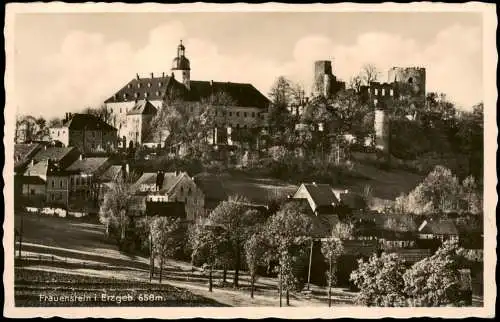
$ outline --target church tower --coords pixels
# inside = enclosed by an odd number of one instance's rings
[[[171,70],[174,76],[177,81],[183,83],[187,89],[190,89],[190,64],[189,60],[185,56],[185,46],[183,45],[181,40],[177,50],[177,57],[174,58],[172,62],[172,66]]]

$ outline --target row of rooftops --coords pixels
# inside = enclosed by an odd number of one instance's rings
[[[117,131],[117,129],[103,121],[98,117],[90,114],[76,113],[66,113],[62,125],[53,127],[54,128],[67,128],[71,130],[95,130],[111,132]]]
[[[22,173],[25,175],[47,175],[47,173],[53,174],[57,173],[61,174],[84,173],[92,174],[99,170],[109,162],[109,157],[86,157],[75,147],[53,147],[41,143],[37,144],[15,144],[16,173]]]

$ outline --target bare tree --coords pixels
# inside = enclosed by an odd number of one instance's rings
[[[365,64],[362,68],[360,76],[363,81],[364,81],[365,85],[370,85],[371,82],[373,82],[377,81],[380,75],[379,71],[374,64],[368,63],[370,64]]]

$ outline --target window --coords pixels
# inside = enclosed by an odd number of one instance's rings
[[[51,182],[52,188],[56,187],[55,186],[55,182],[54,178]]]
[[[252,112],[252,118],[255,118],[255,112]]]
[[[156,96],[160,96],[160,92],[158,91],[156,91]]]
[[[378,93],[378,89],[374,89],[374,95],[376,95],[377,97]]]
[[[70,179],[70,183],[72,186],[74,182],[74,178],[72,176]]]
[[[76,179],[76,185],[79,185],[80,183],[80,181],[78,177]]]
[[[96,134],[93,130],[92,132],[92,137],[94,137],[95,139]]]
[[[148,88],[150,88],[151,87],[151,83],[148,82]]]
[[[394,96],[394,90],[392,89],[390,89],[390,96]]]
[[[60,135],[60,131],[58,131],[57,133],[58,137]]]
[[[229,116],[232,116],[232,112],[229,112]]]
[[[410,84],[413,84],[413,79],[411,76],[408,80],[409,85]]]
[[[247,112],[244,112],[244,116],[246,119],[247,115]]]
[[[144,95],[146,99],[149,95],[146,91],[144,94]]]
[[[236,112],[236,116],[239,117],[240,113],[238,112]]]
[[[160,88],[162,86],[162,82],[159,82],[158,85]]]
[[[60,184],[60,188],[63,188],[63,183],[61,179]]]
[[[141,83],[138,83],[137,86],[139,88],[141,88]]]
[[[30,193],[32,194],[30,195],[34,195],[35,194],[35,190],[33,189],[31,189]]]
[[[382,89],[382,94],[380,95],[385,96],[385,89]]]
[[[120,113],[122,113],[122,108],[120,108]]]
[[[51,192],[51,200],[54,201],[55,199],[54,193],[53,195]]]

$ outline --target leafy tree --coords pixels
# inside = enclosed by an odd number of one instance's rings
[[[461,279],[459,269],[463,260],[463,250],[456,241],[445,241],[435,254],[416,263],[405,273],[403,277],[405,282],[405,292],[408,296],[413,306],[439,306],[447,304],[452,304],[459,305],[462,300],[460,296]]]
[[[360,290],[356,297],[356,301],[361,304],[367,306],[382,306],[387,307],[406,306],[406,300],[404,292],[404,281],[403,277],[405,270],[404,262],[395,254],[390,254],[382,253],[380,257],[375,254],[372,255],[368,261],[358,260],[359,265],[357,269],[350,274],[350,279]]]
[[[263,227],[259,227],[254,234],[250,236],[247,240],[244,245],[246,262],[249,272],[251,285],[251,298],[255,297],[254,296],[255,284],[257,277],[257,271],[259,264],[264,264],[263,257],[265,250],[266,244],[262,233]]]
[[[265,232],[268,245],[269,245],[267,253],[264,257],[279,261],[279,283],[280,305],[283,292],[287,294],[287,304],[289,301],[289,292],[298,289],[300,283],[297,277],[297,272],[293,269],[307,257],[307,246],[310,242],[310,236],[312,229],[312,222],[310,218],[307,214],[307,207],[293,203],[286,203],[273,215],[267,221],[265,225],[266,229]]]
[[[231,263],[233,262],[235,272],[234,279],[234,287],[238,287],[239,276],[239,272],[242,261],[242,255],[244,251],[244,244],[252,235],[259,222],[263,222],[264,220],[257,211],[248,208],[248,199],[238,196],[230,196],[228,200],[220,203],[209,215],[209,219],[212,224],[220,226],[225,230],[226,244],[230,247],[226,255]]]
[[[339,235],[336,230],[333,230],[331,236],[324,241],[322,241],[322,245],[321,250],[324,257],[328,260],[329,268],[327,274],[328,290],[328,294],[329,308],[331,305],[331,291],[332,285],[336,285],[336,278],[335,274],[336,266],[338,258],[342,255],[344,249],[342,241],[339,237]]]
[[[163,264],[166,259],[173,256],[177,250],[181,248],[180,227],[180,218],[156,217],[151,221],[151,232],[152,248],[154,256],[159,259],[160,272],[159,281],[161,284],[162,278]]]
[[[212,222],[207,218],[199,218],[193,226],[191,227],[189,237],[189,242],[191,246],[192,252],[191,256],[193,265],[197,259],[203,259],[208,266],[209,272],[209,291],[212,292],[213,288],[213,271],[214,267],[224,263],[225,254],[230,246],[226,243],[228,239],[227,235],[227,231],[222,227]]]
[[[84,115],[85,114],[89,114],[95,116],[103,121],[103,122],[110,123],[112,119],[112,112],[111,110],[107,108],[107,106],[103,104],[104,105],[102,105],[98,107],[88,107],[83,110]]]
[[[442,166],[436,166],[432,172],[412,191],[406,196],[402,196],[396,199],[395,206],[397,210],[403,213],[407,213],[424,214],[432,212],[440,212],[445,213],[458,211],[461,194],[461,187],[457,177],[452,174],[451,170]]]
[[[482,195],[479,189],[475,179],[473,176],[469,176],[463,180],[462,185],[462,200],[465,204],[464,209],[467,213],[478,214],[482,213]]]
[[[125,180],[120,176],[118,176],[104,196],[104,200],[99,211],[99,221],[104,224],[106,228],[106,235],[109,235],[110,228],[116,229],[119,233],[117,237],[119,244],[125,240],[125,235],[126,229],[129,223],[129,212],[132,201],[132,197],[133,193],[130,181]]]

